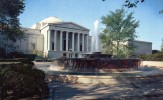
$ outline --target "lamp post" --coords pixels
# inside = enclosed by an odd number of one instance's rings
[[[69,49],[69,58],[72,58],[72,49]]]

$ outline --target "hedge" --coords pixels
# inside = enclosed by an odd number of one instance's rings
[[[163,61],[163,53],[158,53],[156,54],[148,54],[140,55],[139,58],[143,59],[141,60],[150,61]]]

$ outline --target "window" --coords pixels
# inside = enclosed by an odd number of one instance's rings
[[[82,51],[82,43],[80,43],[80,51]]]
[[[54,42],[52,42],[52,50],[54,50]]]
[[[78,58],[78,54],[75,54],[75,58]]]

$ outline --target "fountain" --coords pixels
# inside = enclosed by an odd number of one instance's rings
[[[101,48],[99,38],[99,20],[96,20],[94,23],[94,34],[92,34],[92,52],[101,52]]]
[[[140,60],[138,59],[115,59],[111,58],[112,56],[113,55],[103,54],[102,55],[101,48],[99,38],[99,22],[97,19],[94,23],[94,34],[92,34],[92,53],[90,54],[85,54],[85,58],[68,58],[54,59],[52,62],[50,68],[49,66],[50,73],[56,77],[61,77],[58,79],[66,79],[69,81],[73,81],[74,83],[74,78],[77,83],[91,83],[96,84],[101,83],[110,84],[111,79],[113,81],[115,81],[112,83],[116,83],[115,80],[112,79],[110,73],[112,69],[116,69],[116,70],[136,68],[140,65]]]
[[[100,34],[99,29],[99,22],[100,24],[99,20],[96,20],[94,23],[94,34],[92,34],[92,45],[91,54],[85,54],[84,57],[87,58],[94,58],[98,59],[103,58],[111,58],[112,56],[113,55],[106,54],[102,54],[102,51],[99,37]]]

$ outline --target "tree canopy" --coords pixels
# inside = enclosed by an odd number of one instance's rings
[[[141,2],[141,3],[146,1],[144,0],[125,0],[124,4],[122,5],[129,8],[137,7],[137,4]],[[160,10],[159,13],[162,14],[163,12],[163,10]],[[107,0],[103,0],[101,1],[105,1]]]
[[[101,43],[105,53],[113,54],[120,57],[121,56],[128,54],[129,54],[129,52],[133,51],[134,46],[131,44],[132,42],[129,43],[132,45],[126,45],[126,43],[130,38],[130,40],[134,40],[137,37],[135,33],[136,33],[136,30],[135,30],[139,25],[139,21],[136,21],[133,16],[134,13],[132,12],[127,15],[124,9],[118,9],[113,12],[112,10],[108,15],[102,17],[102,24],[106,26],[105,27],[103,31],[101,32],[100,37]]]
[[[124,6],[129,8],[136,7],[138,6],[136,5],[140,2],[144,2],[146,0],[125,0],[123,7]],[[105,1],[107,0],[103,0],[101,1]]]
[[[137,7],[137,5],[140,1],[141,3],[145,1],[146,0],[125,0],[124,6],[129,7],[127,8]]]
[[[125,0],[124,6],[129,8],[136,7],[137,7],[137,4],[141,2],[141,3],[146,1],[144,0]],[[160,10],[159,13],[162,14],[163,12],[163,10]]]
[[[20,25],[18,16],[23,12],[25,6],[24,5],[24,0],[0,0],[0,33],[4,35],[5,37],[3,38],[7,39],[12,40],[10,41],[16,42],[17,37],[18,38],[21,38],[23,35],[23,31],[20,30]]]

